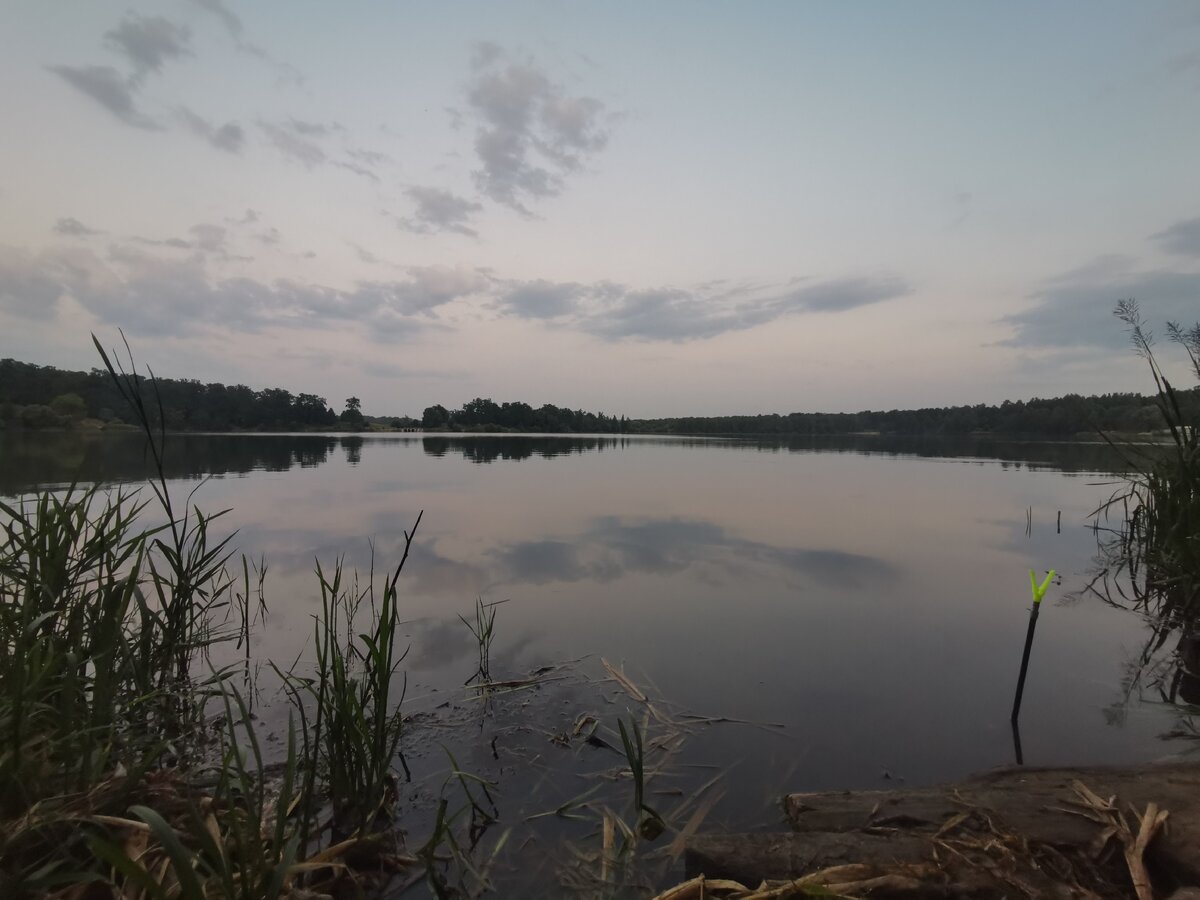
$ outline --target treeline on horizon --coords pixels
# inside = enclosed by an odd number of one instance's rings
[[[363,425],[363,417],[356,407],[340,416],[329,407],[325,398],[305,393],[294,395],[285,389],[271,388],[256,391],[244,385],[206,384],[194,379],[155,378],[166,428],[180,431],[356,429]],[[0,428],[42,428],[67,427],[89,420],[109,425],[126,423],[129,411],[107,371],[98,368],[84,373],[4,359],[0,360]],[[154,393],[147,394],[153,403]]]
[[[1151,433],[1162,429],[1162,417],[1154,398],[1132,393],[1113,393],[1094,396],[1068,394],[1061,397],[968,406],[846,413],[802,413],[712,417],[686,417],[628,421],[630,433],[720,435],[824,435],[873,433],[903,435],[1021,434],[1064,437],[1098,433]],[[1193,421],[1200,417],[1200,387],[1177,392],[1184,416]]]
[[[501,431],[557,433],[625,433],[629,422],[626,418],[559,407],[549,404],[536,408],[525,402],[506,402],[499,404],[490,399],[475,398],[456,410],[450,410],[438,404],[424,409],[421,424],[424,429],[456,431]]]
[[[256,391],[244,385],[205,384],[195,379],[156,379],[167,429],[183,431],[262,430],[358,430],[373,423],[399,428],[454,431],[732,435],[939,434],[1026,434],[1065,437],[1079,434],[1152,432],[1162,426],[1154,398],[1130,393],[1009,401],[999,404],[848,413],[807,413],[634,419],[553,406],[475,398],[454,411],[440,405],[426,407],[421,418],[363,416],[355,398],[348,398],[348,408],[338,415],[321,396],[271,388]],[[0,428],[68,427],[86,420],[108,424],[122,424],[125,407],[106,370],[80,372],[4,359],[0,361]],[[1200,387],[1178,392],[1185,416],[1200,417]]]

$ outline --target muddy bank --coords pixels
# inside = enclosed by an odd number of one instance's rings
[[[1098,897],[1162,897],[1186,886],[1200,885],[1200,763],[1173,763],[1129,768],[1004,769],[977,775],[957,783],[918,789],[788,794],[783,800],[790,833],[697,836],[689,842],[685,858],[688,879],[705,876],[704,896],[739,896],[734,886],[722,891],[710,881],[721,878],[753,888],[764,882],[784,882],[772,896],[801,896],[801,883],[853,896]],[[701,896],[683,885],[663,897]]]

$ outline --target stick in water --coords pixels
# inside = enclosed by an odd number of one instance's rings
[[[1037,581],[1035,571],[1030,569],[1031,589],[1033,600],[1016,691],[1011,717],[1011,722],[1015,725],[1018,719],[1026,677],[1029,660],[1041,602],[1055,574],[1054,570],[1050,570],[1044,581],[1039,585]]]

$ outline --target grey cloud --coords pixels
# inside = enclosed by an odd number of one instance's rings
[[[282,123],[275,123],[259,120],[258,125],[273,146],[285,156],[309,169],[328,164],[347,170],[376,183],[380,181],[378,175],[365,166],[353,161],[331,159],[317,140],[327,136],[334,130],[340,130],[341,126],[336,124],[326,125],[290,119]]]
[[[554,283],[543,280],[538,280],[524,283],[509,291],[505,296],[503,302],[511,312],[521,317],[541,319],[554,318],[566,315],[573,311],[577,300],[587,291],[582,285],[571,283]]]
[[[1000,321],[1014,329],[1014,336],[1003,343],[1008,345],[1064,348],[1079,347],[1120,348],[1127,344],[1128,334],[1112,314],[1118,300],[1133,298],[1139,300],[1148,322],[1195,321],[1200,295],[1200,273],[1164,269],[1135,271],[1132,261],[1119,257],[1102,257],[1088,265],[1048,280],[1042,289],[1032,295],[1033,306]]]
[[[125,18],[115,27],[105,34],[105,40],[111,47],[126,56],[134,66],[135,78],[140,78],[150,71],[159,72],[164,62],[190,54],[190,32],[186,27],[178,25],[160,16],[145,17],[135,13],[127,13]]]
[[[244,39],[244,27],[240,18],[221,0],[191,0],[191,2],[220,21],[239,51],[257,59],[274,69],[281,84],[291,84],[299,86],[305,82],[305,76],[298,69],[288,63],[277,60],[260,47]]]
[[[468,106],[481,123],[476,132],[475,151],[482,167],[474,173],[478,188],[486,195],[527,215],[526,202],[558,195],[563,189],[566,176],[580,169],[584,160],[605,148],[609,136],[604,124],[605,105],[591,97],[570,97],[532,62],[512,61],[496,44],[486,43],[476,45],[467,97]]]
[[[300,136],[287,128],[260,120],[257,124],[273,145],[287,157],[311,169],[326,162],[328,156],[317,144]]]
[[[475,271],[434,266],[411,267],[407,270],[409,277],[407,281],[360,282],[358,292],[380,306],[405,316],[430,313],[435,309],[456,299],[485,291],[491,284],[486,277]]]
[[[220,126],[216,126],[186,107],[180,107],[178,111],[180,118],[192,133],[202,138],[216,148],[232,153],[240,153],[245,143],[245,131],[237,122],[230,122]]]
[[[342,160],[334,161],[333,165],[351,172],[376,183],[380,182],[378,175],[369,169],[356,163]]]
[[[816,282],[782,292],[764,293],[741,289],[719,293],[670,287],[637,290],[604,281],[595,285],[555,284],[542,281],[512,284],[500,300],[500,308],[512,315],[543,319],[559,319],[579,329],[610,340],[633,339],[682,341],[710,338],[726,332],[748,329],[793,314],[842,312],[905,295],[911,291],[906,281],[895,277],[875,278],[858,277]]]
[[[1156,241],[1165,251],[1174,254],[1186,256],[1200,257],[1200,217],[1181,221],[1152,236],[1152,240]]]
[[[175,237],[163,239],[149,238],[139,236],[131,239],[139,244],[150,246],[163,246],[178,249],[193,249],[193,244],[189,241]]]
[[[387,154],[360,148],[347,148],[346,151],[350,157],[365,166],[378,166],[394,162],[393,159]]]
[[[52,266],[46,259],[35,257],[26,252],[12,247],[0,246],[0,309],[26,318],[44,320],[52,319],[56,312],[58,301],[63,292]]]
[[[217,128],[209,138],[210,142],[217,148],[236,153],[240,151],[245,139],[244,130],[236,123],[230,122]]]
[[[784,304],[799,312],[841,312],[876,303],[909,293],[910,288],[902,279],[894,278],[846,278],[823,282],[799,289],[780,300]]]
[[[414,186],[406,189],[405,194],[418,205],[412,217],[400,220],[401,227],[419,233],[430,233],[440,231],[449,231],[473,237],[477,236],[477,232],[469,227],[470,217],[483,209],[481,205],[443,189],[432,187]]]
[[[189,233],[193,236],[195,245],[200,249],[207,252],[218,253],[224,252],[226,248],[225,243],[226,229],[222,226],[201,223],[193,226],[189,229]]]
[[[243,26],[240,18],[225,6],[223,0],[191,0],[191,2],[208,12],[220,20],[232,38],[240,40],[243,30]]]
[[[63,235],[74,237],[87,237],[102,234],[102,232],[88,227],[78,220],[72,217],[64,217],[58,219],[53,227],[53,232]]]
[[[138,250],[132,245],[113,245],[106,261],[84,247],[33,256],[21,250],[0,248],[0,306],[27,317],[52,318],[59,296],[69,295],[98,318],[134,333],[153,335],[180,334],[203,328],[254,331],[270,326],[317,326],[336,323],[359,324],[374,336],[396,337],[432,327],[437,308],[482,289],[490,282],[477,272],[439,267],[412,268],[405,278],[389,281],[361,282],[346,290],[282,279],[268,282],[245,277],[217,278],[209,271],[206,254],[224,255],[224,228],[201,224],[191,230],[195,240],[191,247],[205,252],[171,258]]]
[[[344,127],[336,122],[330,123],[310,122],[289,117],[287,125],[296,133],[307,137],[323,137],[338,131],[344,131]]]
[[[107,66],[82,66],[50,65],[47,69],[56,74],[77,90],[98,103],[127,125],[149,130],[160,130],[162,125],[137,109],[133,90],[123,76],[114,68]]]

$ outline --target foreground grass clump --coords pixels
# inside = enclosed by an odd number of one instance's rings
[[[246,696],[230,686],[239,664],[217,665],[221,645],[240,641],[246,663],[253,619],[266,613],[260,578],[255,606],[248,560],[231,566],[231,535],[217,540],[210,526],[221,514],[205,515],[191,501],[177,505],[164,477],[165,436],[149,382],[100,351],[112,381],[129,404],[147,440],[153,500],[142,500],[139,492],[67,489],[0,506],[3,545],[0,549],[0,896],[27,896],[89,888],[89,896],[274,898],[303,889],[332,889],[339,880],[369,872],[383,879],[415,862],[395,851],[399,833],[378,828],[395,804],[394,770],[402,724],[399,695],[392,688],[401,658],[396,656],[397,585],[414,532],[406,532],[404,554],[377,594],[373,572],[364,591],[343,589],[340,563],[331,579],[317,566],[323,606],[316,623],[317,668],[311,676],[280,672],[292,709],[283,761],[265,760]]]

